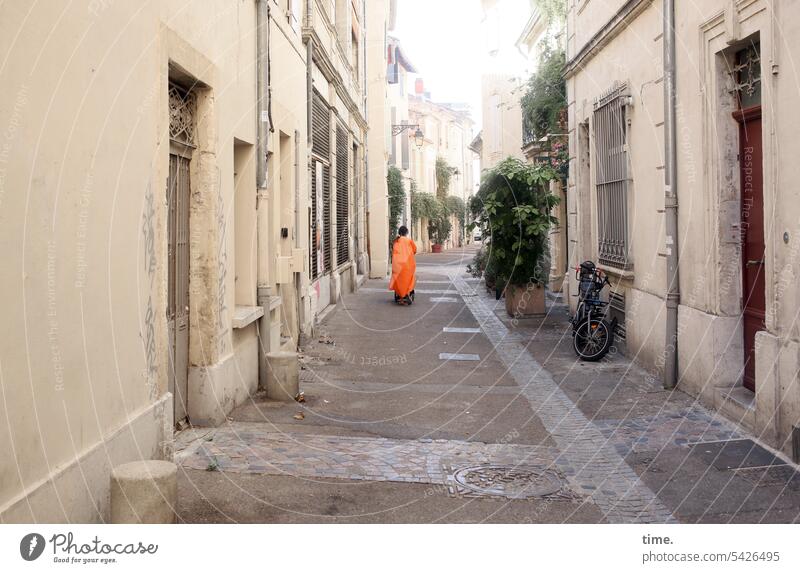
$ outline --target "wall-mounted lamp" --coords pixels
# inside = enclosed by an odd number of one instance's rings
[[[396,136],[408,130],[415,129],[413,136],[414,142],[419,149],[422,149],[424,142],[424,135],[419,125],[417,124],[402,124],[398,125],[392,125],[392,135]]]

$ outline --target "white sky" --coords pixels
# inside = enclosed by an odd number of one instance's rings
[[[390,33],[399,39],[406,54],[424,80],[426,91],[430,91],[432,100],[438,102],[463,102],[471,105],[473,118],[479,126],[481,118],[481,63],[484,59],[485,40],[481,25],[482,12],[479,0],[400,0],[398,8],[396,29]]]
[[[529,0],[503,0],[499,2],[493,26],[482,26],[483,12],[480,0],[399,0],[396,29],[390,33],[399,39],[405,52],[423,79],[433,101],[440,102],[463,102],[470,105],[477,132],[481,126],[481,76],[483,72],[499,72],[525,76],[525,60],[514,45],[527,22],[531,9]],[[493,58],[489,58],[487,34],[494,35],[498,52]]]

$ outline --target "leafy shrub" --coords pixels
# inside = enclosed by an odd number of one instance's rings
[[[480,226],[489,255],[484,276],[488,275],[490,270],[499,284],[521,286],[531,283],[542,284],[546,281],[548,265],[548,233],[551,225],[557,223],[556,218],[550,215],[551,210],[558,202],[558,198],[549,191],[549,182],[559,176],[549,165],[531,165],[510,157],[485,173],[479,190],[471,205],[476,223],[470,227]]]

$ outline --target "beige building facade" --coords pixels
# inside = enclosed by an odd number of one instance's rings
[[[424,137],[421,147],[411,143],[409,158],[409,178],[415,182],[417,191],[437,195],[436,160],[441,158],[454,170],[447,195],[457,197],[467,203],[474,193],[475,175],[474,171],[475,155],[470,146],[474,138],[474,123],[467,108],[463,106],[433,102],[421,88],[420,93],[408,97],[410,124],[419,125]],[[412,223],[412,235],[425,251],[429,251],[431,246],[427,230],[427,220]],[[461,228],[455,215],[452,221],[453,228],[447,247],[452,247],[463,243],[465,230]]]
[[[108,520],[110,468],[137,459],[171,459],[174,428],[216,425],[258,390],[269,367],[268,352],[296,349],[301,334],[311,332],[321,313],[370,273],[369,229],[368,208],[385,211],[385,177],[372,181],[377,191],[367,188],[368,94],[366,22],[385,30],[395,3],[357,0],[208,0],[187,11],[184,2],[166,1],[157,3],[97,2],[72,4],[57,12],[49,6],[6,1],[0,8],[0,50],[8,56],[0,68],[0,241],[7,248],[0,275],[7,335],[0,337],[0,377],[4,404],[0,413],[0,522],[88,522]],[[381,152],[385,154],[384,122],[377,122]],[[376,116],[386,108],[382,101],[375,106]],[[328,184],[326,202],[317,202]],[[324,263],[312,273],[312,261]]]
[[[796,75],[791,64],[797,51],[789,39],[800,24],[800,13],[781,2],[765,0],[717,0],[676,6],[677,156],[677,189],[665,189],[664,30],[661,0],[619,1],[574,0],[569,5],[567,70],[571,167],[568,194],[570,261],[573,266],[586,258],[600,262],[616,286],[612,299],[613,312],[620,318],[627,352],[654,374],[663,375],[669,351],[665,329],[667,281],[665,258],[677,251],[679,276],[677,347],[678,387],[747,427],[765,442],[797,458],[800,447],[800,326],[796,320],[800,304],[796,282],[800,248],[800,205],[792,190],[797,174],[795,125]],[[674,237],[666,232],[667,195],[677,193],[678,231]]]

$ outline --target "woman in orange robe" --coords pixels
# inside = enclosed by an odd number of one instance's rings
[[[416,269],[415,255],[418,250],[413,240],[408,237],[408,228],[402,225],[399,229],[399,236],[395,239],[393,247],[392,272],[392,276],[389,289],[394,291],[396,300],[408,302],[412,302],[411,296],[414,290],[416,279],[415,275]]]

